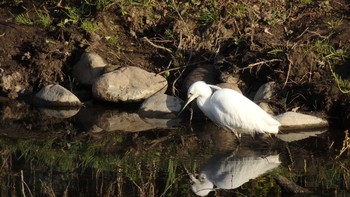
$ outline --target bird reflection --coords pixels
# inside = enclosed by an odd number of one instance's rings
[[[215,155],[205,164],[197,177],[190,173],[189,174],[192,184],[191,188],[194,193],[199,196],[204,196],[208,195],[210,191],[214,191],[214,186],[216,190],[217,189],[233,189],[237,188],[251,179],[257,178],[259,176],[279,166],[281,162],[278,154],[266,156],[263,156],[257,153],[247,151],[241,152],[240,153],[236,153],[229,155]]]

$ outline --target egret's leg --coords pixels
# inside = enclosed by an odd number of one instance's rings
[[[191,107],[190,109],[190,124],[192,124],[193,113],[193,109]]]
[[[237,139],[240,144],[241,142],[241,133],[236,132],[238,131],[233,131],[233,132]]]

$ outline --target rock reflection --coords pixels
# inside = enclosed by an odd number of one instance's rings
[[[96,132],[97,131],[107,131],[109,132],[114,131],[137,132],[146,131],[159,128],[166,129],[171,128],[179,124],[180,121],[172,119],[150,119],[145,117],[141,117],[137,112],[120,111],[119,109],[110,109],[94,107],[87,107],[89,108],[84,108],[77,114],[77,118],[81,124],[81,125],[84,130]]]
[[[80,108],[69,108],[65,109],[55,108],[38,108],[40,112],[47,116],[56,118],[60,118],[64,119],[65,118],[69,118],[74,116],[79,112]]]
[[[199,196],[204,196],[208,195],[210,191],[213,191],[217,189],[233,189],[237,188],[252,179],[254,179],[273,169],[278,167],[281,163],[280,159],[278,154],[268,155],[270,156],[265,156],[253,151],[247,150],[241,149],[243,150],[237,150],[237,152],[230,154],[216,154],[205,164],[197,177],[189,173],[191,180],[193,183],[191,187],[194,193]]]
[[[326,132],[329,129],[323,129],[319,130],[298,130],[281,133],[275,136],[279,139],[286,142],[291,142],[298,141],[309,138],[310,137],[316,137]]]

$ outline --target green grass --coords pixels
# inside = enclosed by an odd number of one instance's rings
[[[38,10],[35,6],[35,11],[38,17],[38,20],[35,22],[40,26],[44,28],[50,28],[52,23],[52,19],[53,20],[50,15],[49,12],[45,7],[42,10]]]
[[[15,21],[22,24],[28,25],[32,25],[34,23],[29,16],[29,15],[27,12],[25,13],[20,14],[15,17]]]
[[[314,41],[309,44],[305,53],[313,53],[315,56],[314,65],[309,66],[322,68],[327,66],[330,70],[340,91],[343,93],[349,93],[350,91],[350,82],[347,80],[342,79],[339,75],[335,73],[334,68],[341,63],[348,57],[348,53],[347,50],[340,49],[336,49],[329,43],[329,39],[332,35],[331,33],[330,35]]]
[[[88,33],[93,33],[100,29],[101,27],[100,23],[98,22],[91,21],[86,19],[87,20],[83,20],[81,25],[82,29]]]

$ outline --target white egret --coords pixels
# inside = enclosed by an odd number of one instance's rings
[[[280,123],[253,102],[241,94],[231,89],[221,88],[217,86],[209,85],[202,81],[197,81],[190,86],[187,93],[188,99],[184,106],[180,112],[180,114],[190,102],[197,98],[197,104],[200,110],[212,121],[223,128],[233,132],[240,142],[241,133],[245,133],[252,134],[257,133],[278,134]],[[216,90],[213,94],[211,88],[216,89]]]

